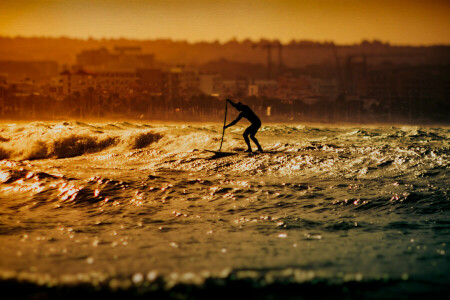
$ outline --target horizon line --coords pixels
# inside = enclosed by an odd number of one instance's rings
[[[320,44],[335,44],[336,46],[359,45],[365,42],[372,43],[378,42],[385,45],[397,47],[427,47],[446,46],[450,46],[450,43],[440,42],[442,43],[421,43],[417,44],[413,43],[408,44],[396,43],[376,38],[371,39],[367,38],[363,38],[362,40],[348,43],[342,43],[331,40],[326,40],[296,39],[291,39],[287,42],[276,38],[275,39],[262,37],[257,40],[250,38],[240,38],[234,37],[222,40],[218,39],[209,40],[205,39],[197,40],[179,39],[168,37],[142,38],[120,36],[116,37],[112,36],[108,37],[95,37],[91,36],[87,37],[82,37],[63,35],[56,36],[50,35],[22,35],[18,34],[14,35],[10,35],[0,34],[0,38],[19,39],[19,38],[26,39],[31,39],[35,38],[40,39],[68,39],[86,41],[92,40],[97,41],[107,40],[111,41],[118,40],[123,40],[143,42],[148,41],[171,41],[177,43],[197,44],[206,43],[211,44],[218,43],[222,45],[231,42],[235,42],[242,43],[248,41],[254,43],[258,43],[263,41],[274,42],[278,42],[284,45],[288,45],[292,43],[300,43],[304,42]]]

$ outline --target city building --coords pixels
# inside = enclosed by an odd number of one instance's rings
[[[94,90],[111,93],[119,94],[121,95],[129,93],[132,88],[137,82],[136,72],[133,71],[113,70],[89,72],[83,69],[80,69],[74,72],[67,70],[61,73],[60,85],[62,86],[62,95],[72,95],[77,92],[81,94],[85,93],[90,90]]]
[[[104,47],[102,48],[89,50],[85,50],[78,54],[76,59],[77,61],[77,65],[82,68],[91,67],[116,70],[125,69],[150,68],[154,68],[155,64],[154,55],[143,53],[141,47],[114,47],[114,51],[110,51]]]
[[[313,89],[313,82],[312,78],[302,77],[298,77],[291,74],[284,74],[278,78],[278,85],[277,98],[290,100],[306,98],[314,96],[318,93]]]
[[[130,93],[130,92],[136,84],[138,78],[135,71],[117,70],[106,70],[102,71],[98,71],[93,75],[94,83],[94,88],[102,90],[103,92],[116,93],[114,94],[125,95]]]
[[[161,95],[163,90],[164,80],[163,71],[160,69],[137,69],[136,72],[137,80],[137,84],[141,90],[144,90],[151,95]]]
[[[93,88],[95,87],[94,74],[93,74],[81,69],[74,72],[67,70],[63,71],[60,75],[61,79],[60,80],[60,84],[62,87],[62,95],[72,95],[77,92],[81,94],[86,92],[90,87]]]
[[[220,85],[220,89],[219,92],[220,96],[227,97],[246,97],[248,94],[248,83],[247,79],[237,79],[235,80],[223,80]]]
[[[171,73],[177,73],[179,77],[180,91],[180,96],[189,98],[190,96],[197,95],[201,93],[200,86],[200,78],[198,68],[194,67],[189,67],[182,65],[169,69]]]
[[[373,99],[387,99],[398,95],[397,80],[397,73],[393,70],[388,70],[377,68],[378,69],[369,70],[367,75],[366,86],[367,87],[365,97]]]
[[[272,98],[277,97],[278,93],[278,88],[279,86],[277,81],[275,80],[255,80],[250,84],[248,86],[248,96],[263,97],[270,97]]]
[[[164,96],[165,100],[169,102],[174,100],[175,99],[179,98],[180,94],[180,75],[175,69],[175,72],[174,72],[170,70],[167,72],[163,72],[163,78],[162,95]]]
[[[326,98],[331,100],[335,100],[338,96],[339,92],[339,89],[338,84],[336,79],[331,79],[313,78],[309,78],[310,84],[312,89],[317,96],[325,97]]]
[[[199,87],[200,91],[206,95],[213,96],[218,96],[220,92],[222,82],[221,78],[219,74],[200,74],[199,77]]]
[[[58,72],[58,66],[57,62],[53,61],[0,61],[0,73],[8,76],[9,80],[14,81],[18,81],[25,80],[29,79],[34,81],[40,83],[48,81],[52,77],[57,76]]]

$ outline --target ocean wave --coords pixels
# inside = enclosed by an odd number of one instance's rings
[[[435,133],[428,130],[428,131],[423,130],[419,129],[416,129],[406,132],[406,136],[412,139],[430,138],[432,140],[442,140],[446,138]]]
[[[428,129],[408,128],[401,128],[403,129],[394,128],[395,130],[393,132],[385,133],[382,136],[386,137],[391,139],[406,138],[411,141],[427,139],[434,141],[441,141],[447,139],[446,135],[448,134],[448,131],[441,129],[439,129],[440,134],[433,132],[433,129]]]
[[[6,159],[10,157],[11,153],[10,151],[0,146],[0,160]]]
[[[345,135],[352,136],[356,136],[371,137],[378,136],[379,134],[375,132],[370,132],[366,130],[361,129],[357,129],[357,130],[352,131],[345,134]]]
[[[158,133],[150,132],[142,132],[144,133],[134,134],[130,135],[127,139],[126,143],[128,144],[131,149],[140,149],[148,146],[153,143],[157,142],[163,137],[162,134]]]
[[[25,145],[18,142],[12,143],[11,153],[9,158],[17,158],[21,160],[28,160],[50,158],[64,158],[73,157],[89,153],[97,152],[109,147],[117,143],[116,138],[112,137],[105,137],[101,138],[95,136],[87,135],[69,134],[71,135],[57,137],[48,139],[37,139],[37,138],[26,141]]]
[[[162,138],[162,134],[144,129],[136,129],[124,131],[112,130],[114,131],[101,131],[102,127],[78,123],[74,126],[69,123],[64,123],[61,125],[50,125],[38,123],[29,126],[20,131],[12,130],[7,137],[3,138],[2,144],[0,147],[0,159],[29,160],[52,158],[69,158],[102,151],[111,147],[118,146],[124,147],[131,150],[144,148],[158,141]],[[110,127],[109,123],[106,127]]]

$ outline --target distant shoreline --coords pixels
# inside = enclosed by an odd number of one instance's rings
[[[163,125],[170,124],[212,124],[223,123],[223,120],[208,118],[201,120],[194,118],[168,119],[152,119],[130,118],[88,118],[84,119],[72,118],[56,118],[52,119],[44,118],[14,118],[0,119],[0,124],[19,123],[42,122],[58,123],[65,122],[85,122],[96,123],[119,122],[129,122],[141,124],[159,124]],[[305,120],[286,120],[280,117],[269,120],[262,118],[262,125],[287,124],[293,124],[309,126],[340,126],[344,127],[367,126],[387,126],[391,125],[398,126],[415,126],[434,127],[432,126],[446,127],[450,127],[450,120],[447,122],[437,122],[429,120],[425,120],[421,122],[413,123],[401,121],[395,122],[382,121],[378,122],[334,122]],[[244,127],[249,124],[245,123],[239,124]]]

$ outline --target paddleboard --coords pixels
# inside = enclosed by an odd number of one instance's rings
[[[237,155],[239,154],[252,156],[257,154],[274,153],[276,152],[260,152],[256,151],[252,152],[238,151],[218,151],[205,149],[204,151],[212,153],[217,157],[221,157],[233,155]]]
[[[205,149],[204,151],[209,152],[216,154],[231,155],[235,154],[244,153],[243,151],[234,151],[230,152],[222,151],[217,151]]]

